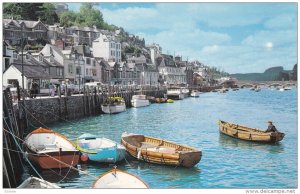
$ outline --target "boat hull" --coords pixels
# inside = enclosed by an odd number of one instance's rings
[[[79,160],[79,151],[72,151],[52,152],[46,154],[48,155],[42,154],[41,154],[32,151],[27,148],[28,155],[28,159],[33,162],[42,169],[53,169],[70,168],[71,166],[75,166],[78,164]]]
[[[132,99],[131,101],[131,105],[134,107],[139,108],[137,107],[142,107],[150,105],[150,104],[149,100],[145,99],[146,100],[140,99]]]
[[[171,93],[169,94],[165,94],[165,98],[175,100],[183,100],[185,98],[185,94],[181,93],[177,94],[175,93]]]
[[[280,141],[284,138],[285,134],[284,133],[276,132],[270,132],[266,133],[261,130],[251,128],[226,122],[224,121],[219,121],[219,129],[220,133],[227,135],[231,137],[243,140],[265,143],[275,143]]]
[[[174,166],[191,167],[197,164],[201,160],[202,152],[193,148],[160,139],[145,136],[141,135],[122,135],[122,141],[121,139],[122,144],[126,149],[128,153],[136,159],[151,163],[167,165]]]
[[[105,163],[116,163],[123,160],[125,155],[125,149],[102,149],[97,151],[97,154],[88,154],[89,160],[96,162]]]
[[[199,92],[192,92],[190,96],[193,97],[199,97]]]
[[[107,114],[114,114],[126,111],[126,107],[125,104],[121,104],[123,105],[102,105],[101,107],[103,112]]]

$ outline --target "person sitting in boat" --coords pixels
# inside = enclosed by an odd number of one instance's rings
[[[272,121],[268,121],[268,127],[266,131],[264,132],[278,132],[278,131],[274,125],[273,126]]]

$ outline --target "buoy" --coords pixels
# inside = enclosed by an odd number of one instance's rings
[[[88,159],[88,155],[84,154],[82,154],[80,158],[82,162],[87,162],[89,158]]]

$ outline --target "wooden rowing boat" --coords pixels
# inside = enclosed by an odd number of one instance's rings
[[[53,183],[51,183],[42,179],[35,177],[30,177],[26,179],[22,184],[17,187],[19,189],[37,189],[35,188],[41,189],[45,189],[49,188],[51,189],[56,188],[60,188],[60,187]]]
[[[117,169],[113,169],[109,171],[98,177],[95,181],[92,186],[92,188],[149,188],[147,184],[145,183],[138,177],[129,173]]]
[[[280,132],[264,132],[263,130],[251,128],[244,126],[231,123],[220,120],[219,123],[219,129],[220,133],[239,139],[250,141],[268,143],[275,143],[280,141],[284,138],[285,134]]]
[[[25,147],[28,154],[28,159],[37,164],[40,168],[44,169],[57,168],[68,168],[71,166],[77,166],[79,159],[79,151],[75,147],[71,141],[70,141],[64,136],[51,130],[43,128],[38,128],[26,136],[25,141]]]
[[[168,165],[176,166],[191,167],[195,165],[201,160],[202,152],[194,148],[164,140],[147,136],[135,134],[131,134],[123,133],[121,142],[126,149],[129,154],[137,159],[152,163]]]

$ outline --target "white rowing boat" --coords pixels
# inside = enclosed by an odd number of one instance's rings
[[[60,187],[53,183],[51,183],[42,179],[35,177],[30,177],[26,179],[22,184],[17,187],[17,188],[22,189],[32,189],[37,188],[41,189],[54,188],[60,188]]]
[[[147,184],[144,182],[138,177],[129,173],[122,171],[118,169],[113,169],[104,174],[99,176],[94,183],[93,182],[92,188],[149,188]]]

